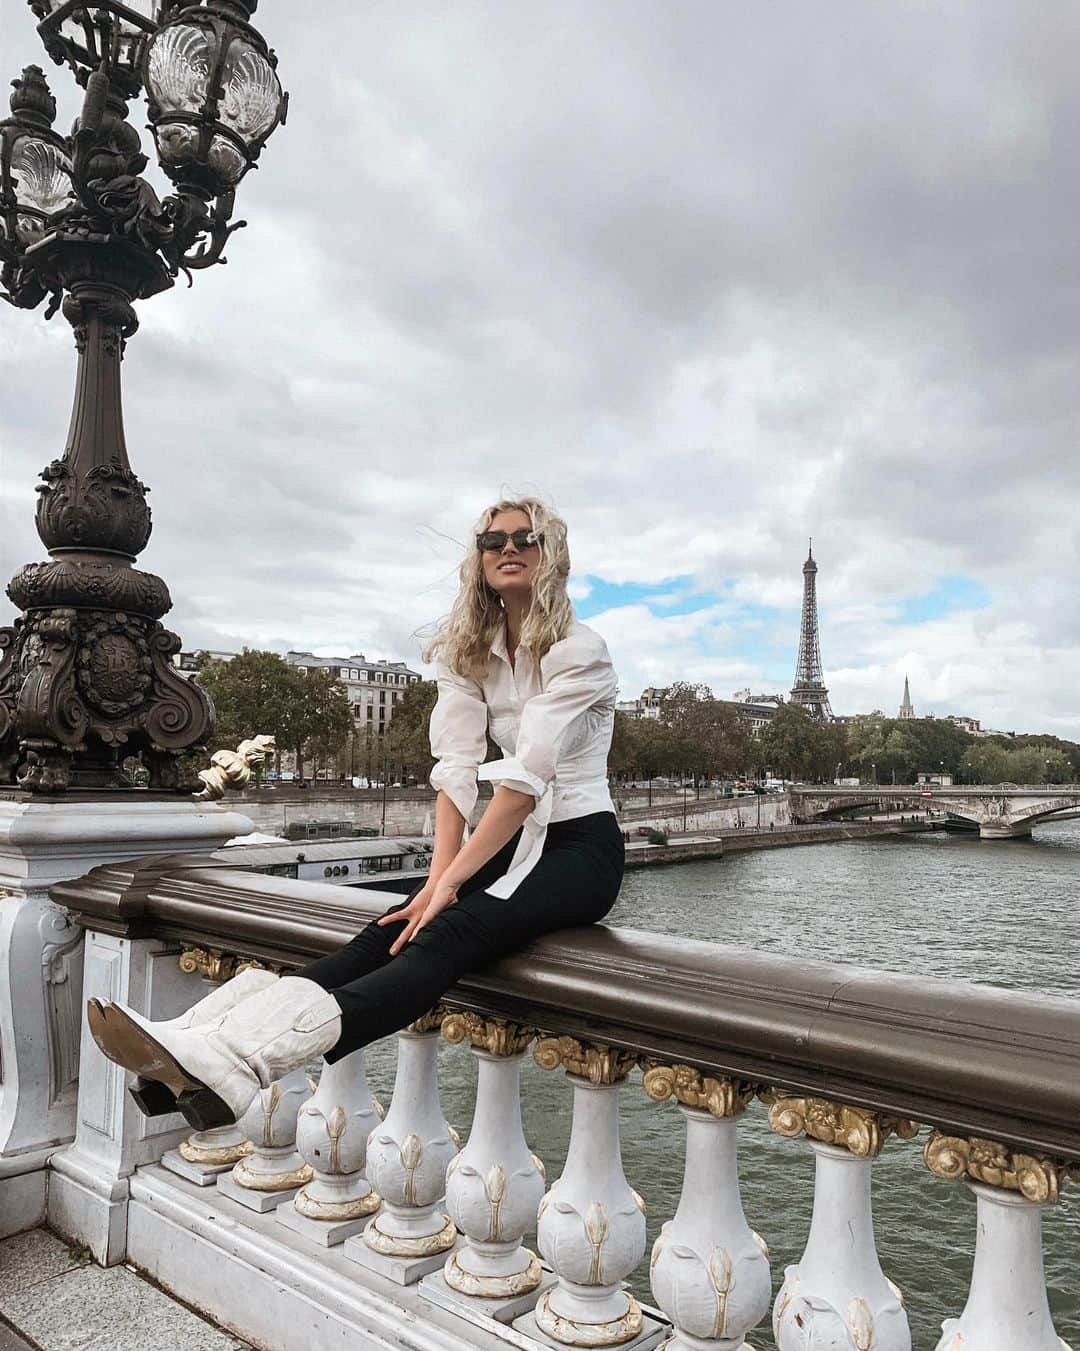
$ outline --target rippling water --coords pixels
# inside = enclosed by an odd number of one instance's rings
[[[610,923],[783,953],[1072,996],[1080,995],[1080,820],[1040,828],[1032,842],[980,842],[967,836],[935,834],[781,849],[629,873]],[[890,1141],[875,1168],[874,1208],[879,1251],[884,1271],[904,1289],[916,1349],[935,1346],[943,1317],[958,1315],[966,1299],[975,1235],[975,1200],[964,1185],[937,1180],[924,1168],[918,1143]],[[740,1173],[747,1219],[769,1242],[777,1288],[787,1265],[798,1259],[808,1232],[812,1198],[813,1161],[806,1143],[783,1140],[770,1131],[760,1105],[755,1105],[740,1130]],[[623,1155],[626,1174],[648,1205],[649,1245],[677,1203],[683,1171],[683,1121],[672,1102],[660,1107],[646,1099],[636,1073],[622,1095]],[[1080,1187],[1066,1185],[1064,1202],[1044,1212],[1047,1275],[1057,1332],[1080,1350]],[[561,1170],[568,1144],[570,1092],[561,1074],[546,1074],[527,1060],[522,1074],[525,1133],[554,1180]],[[446,1115],[463,1130],[471,1118],[476,1076],[472,1056],[444,1046],[441,1078]],[[393,1083],[393,1045],[380,1043],[369,1054],[372,1081],[385,1098]],[[633,1280],[638,1295],[651,1303],[645,1260]],[[758,1348],[774,1345],[765,1322],[750,1337]]]

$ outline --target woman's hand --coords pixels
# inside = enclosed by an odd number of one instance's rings
[[[377,922],[380,926],[397,922],[404,922],[406,926],[390,948],[390,955],[394,956],[443,910],[457,901],[457,883],[429,880],[407,906],[382,916]]]

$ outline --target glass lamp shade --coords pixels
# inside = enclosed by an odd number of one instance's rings
[[[0,232],[6,242],[8,255],[17,254],[43,237],[54,218],[77,202],[70,176],[71,165],[66,141],[52,129],[56,106],[41,69],[29,65],[13,83],[10,105],[12,115],[0,123]]]
[[[204,103],[216,53],[212,30],[196,24],[178,24],[161,31],[149,48],[145,81],[148,93],[162,112],[179,112],[196,114]]]
[[[177,182],[217,195],[232,190],[258,156],[263,144],[284,115],[287,103],[271,57],[257,32],[247,24],[238,24],[220,12],[192,7],[179,13],[150,40],[146,56],[144,77],[159,159],[165,172]]]
[[[236,39],[229,47],[222,75],[223,95],[219,110],[221,121],[240,138],[249,150],[260,144],[270,132],[278,120],[283,99],[283,90],[275,72],[267,59],[246,41]]]
[[[43,236],[52,218],[75,204],[76,200],[70,177],[70,160],[64,151],[49,140],[28,132],[10,142],[10,155],[6,157],[5,171],[14,197],[14,227],[16,235],[25,248]]]

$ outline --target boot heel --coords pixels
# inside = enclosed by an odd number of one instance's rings
[[[129,1086],[128,1091],[144,1115],[152,1118],[176,1112],[180,1110],[175,1096],[165,1084],[157,1081],[139,1078],[134,1085]]]
[[[226,1103],[209,1088],[204,1087],[197,1090],[189,1090],[181,1093],[177,1099],[177,1108],[188,1123],[198,1130],[207,1130],[222,1126],[235,1124],[236,1116]]]

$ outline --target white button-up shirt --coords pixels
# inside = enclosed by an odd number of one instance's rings
[[[431,751],[438,761],[430,776],[431,787],[446,792],[467,822],[476,806],[479,778],[535,796],[537,805],[524,822],[521,839],[507,873],[486,889],[499,898],[509,898],[542,855],[548,823],[614,809],[607,781],[607,758],[613,731],[617,679],[603,638],[576,620],[566,638],[554,644],[538,663],[520,646],[511,667],[502,631],[494,641],[483,681],[457,676],[440,663],[437,674],[439,696],[430,720]],[[484,764],[488,732],[505,757]]]

